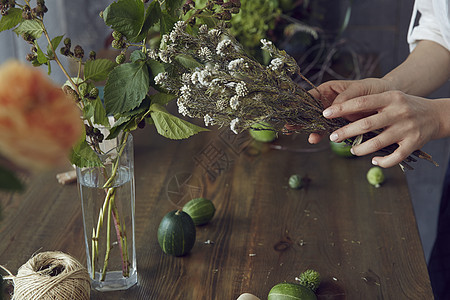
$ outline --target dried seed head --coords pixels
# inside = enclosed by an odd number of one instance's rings
[[[34,17],[32,17],[32,12],[29,6],[27,5],[25,5],[22,11],[22,18],[25,20],[30,20]]]
[[[76,102],[79,102],[80,100],[79,96],[73,88],[68,85],[65,85],[63,88],[63,90],[67,96],[68,95],[71,98]]]
[[[115,59],[117,64],[121,64],[124,63],[126,58],[124,54],[122,53],[120,54],[115,58],[117,59]]]
[[[83,48],[79,45],[77,45],[76,47],[75,45],[74,52],[74,56],[77,58],[82,59],[84,56],[84,52]]]
[[[91,89],[89,93],[88,98],[93,99],[97,99],[98,95],[99,97],[99,92],[98,88],[95,88],[95,87]]]
[[[113,31],[112,34],[113,38],[116,40],[121,40],[123,36],[123,34],[117,31]]]
[[[240,8],[241,6],[241,1],[239,0],[231,0],[228,2],[232,3],[233,7]]]
[[[221,12],[223,13],[218,14],[218,19],[223,20],[231,20],[232,16],[230,11],[226,10],[226,11]]]
[[[27,42],[33,44],[35,40],[35,39],[32,35],[28,33],[24,33],[22,36],[23,39]]]
[[[37,57],[38,56],[34,53],[28,53],[26,56],[26,60],[30,62],[33,62]]]
[[[71,46],[71,39],[69,38],[65,38],[63,42],[66,47],[70,48]]]
[[[112,47],[116,49],[120,49],[124,48],[124,44],[126,44],[121,40],[113,40],[112,43]]]
[[[67,47],[61,47],[60,49],[60,53],[65,56],[69,56],[71,53],[69,48]]]
[[[91,60],[95,60],[96,58],[96,52],[92,50],[91,52],[90,50],[89,56],[90,61]]]

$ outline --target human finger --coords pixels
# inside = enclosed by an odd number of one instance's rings
[[[330,140],[334,142],[341,142],[347,139],[369,132],[374,131],[378,129],[384,128],[392,124],[392,119],[389,115],[389,113],[377,113],[357,120],[342,127],[336,130],[330,134]]]
[[[309,135],[308,142],[311,144],[318,144],[323,138],[325,134],[321,133],[312,133]]]
[[[400,163],[408,157],[412,152],[416,150],[416,148],[413,143],[411,143],[406,140],[399,143],[399,147],[392,153],[388,155],[384,156],[376,156],[372,158],[372,164],[385,168],[393,167],[394,166]]]
[[[398,143],[401,137],[386,130],[375,136],[369,139],[358,145],[353,146],[351,150],[352,153],[357,156],[362,156],[370,154],[378,151],[393,144]]]
[[[339,117],[345,117],[345,116],[361,114],[368,115],[369,113],[373,113],[380,110],[388,104],[389,104],[389,96],[387,93],[378,94],[356,97],[344,102],[339,103],[335,103],[323,111],[323,116],[329,119]]]

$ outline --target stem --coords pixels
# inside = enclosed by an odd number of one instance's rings
[[[120,143],[121,147],[117,156],[117,159],[115,160],[111,176],[110,177],[104,185],[103,188],[108,188],[116,177],[120,159],[121,155],[122,155],[125,148],[126,142],[128,140],[129,132],[126,132],[123,137]]]
[[[45,26],[43,22],[43,20],[36,18],[39,23],[40,23],[43,30],[43,32],[48,42],[54,57],[55,62],[56,62],[68,80],[75,89],[78,94],[80,95],[80,93],[78,89],[78,87],[74,82],[64,67],[59,59],[55,50],[51,42],[51,40]]]
[[[113,190],[112,194],[111,199],[108,204],[108,211],[107,228],[107,233],[106,250],[103,268],[102,274],[100,280],[103,281],[105,280],[106,272],[108,264],[111,247],[111,238],[110,240],[111,232],[111,216],[112,206],[111,202],[114,201],[115,195],[115,188],[111,188],[110,190]]]
[[[91,258],[92,264],[92,270],[93,274],[92,278],[95,278],[95,262],[96,258],[98,255],[98,244],[99,234],[101,227],[102,227],[106,209],[109,204],[112,197],[114,197],[115,193],[115,188],[110,188],[107,192],[103,206],[100,210],[96,230],[93,229],[92,246],[92,260]]]
[[[103,186],[104,189],[108,189],[103,206],[100,211],[96,230],[92,238],[92,260],[93,278],[95,278],[95,261],[98,254],[98,243],[99,233],[102,226],[106,210],[108,210],[107,228],[106,237],[106,250],[104,264],[100,281],[105,281],[106,272],[111,248],[111,216],[113,217],[116,231],[120,247],[122,258],[123,274],[129,274],[128,265],[128,253],[126,250],[126,235],[124,230],[121,230],[119,220],[119,215],[115,203],[115,197],[116,187],[111,187],[111,185],[117,175],[118,166],[129,136],[129,132],[126,132],[120,142],[119,151],[114,163],[111,175]]]
[[[113,201],[112,206],[112,214],[115,227],[118,241],[120,241],[119,246],[120,252],[122,255],[122,272],[124,277],[130,276],[129,275],[129,265],[127,248],[126,237],[125,224],[123,224],[123,228],[121,227],[120,222],[119,215],[115,201]]]

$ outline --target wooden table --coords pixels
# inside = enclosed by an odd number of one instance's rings
[[[282,137],[272,144],[254,143],[247,134],[235,136],[225,129],[200,134],[184,141],[170,141],[154,134],[154,127],[135,133],[136,215],[136,239],[139,283],[127,291],[102,293],[92,291],[91,299],[148,299],[227,300],[236,299],[242,292],[250,292],[265,300],[272,286],[283,281],[295,282],[295,277],[310,267],[321,273],[322,282],[318,292],[319,299],[432,299],[432,293],[424,257],[404,175],[398,167],[385,170],[386,182],[379,189],[367,184],[365,176],[370,166],[370,157],[345,159],[332,153],[326,141],[318,146],[307,146],[302,136]],[[14,273],[36,252],[59,250],[70,254],[85,264],[85,254],[80,203],[76,184],[62,186],[55,181],[56,171],[26,177],[27,190],[22,194],[0,194],[0,201],[3,207],[3,219],[0,223],[0,263]],[[212,222],[197,229],[197,240],[192,252],[184,257],[174,257],[164,254],[158,245],[156,234],[159,223],[164,215],[195,196],[203,196],[213,200],[217,210]],[[290,189],[287,184],[289,176],[296,173],[307,176],[309,184],[301,190]],[[286,150],[273,149],[275,145],[282,145]]]

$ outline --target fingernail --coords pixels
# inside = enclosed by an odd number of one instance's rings
[[[332,112],[333,111],[329,108],[328,108],[323,111],[323,115],[324,117],[328,117],[331,116]]]
[[[350,151],[352,155],[355,155],[353,148],[351,148]]]
[[[330,138],[330,140],[334,142],[337,141],[338,137],[338,134],[334,133],[332,133],[329,138]]]
[[[378,162],[374,159],[372,159],[372,164],[376,166],[378,165]]]

